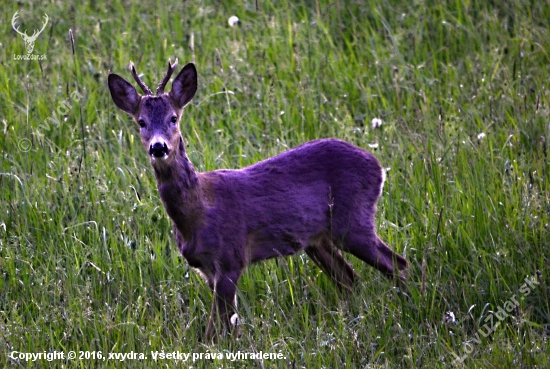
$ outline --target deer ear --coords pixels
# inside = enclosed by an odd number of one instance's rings
[[[111,73],[108,77],[108,83],[111,95],[113,100],[117,107],[126,112],[134,116],[137,112],[141,101],[141,96],[137,92],[135,88],[127,81],[123,78],[116,74]]]
[[[197,74],[196,69],[193,63],[189,63],[184,66],[172,83],[172,87],[169,95],[177,107],[181,109],[188,103],[189,103],[194,96],[196,92],[197,88]]]

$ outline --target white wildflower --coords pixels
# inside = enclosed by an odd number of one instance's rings
[[[373,129],[375,129],[381,126],[383,122],[382,121],[380,118],[373,118],[371,122],[371,125]]]
[[[482,132],[477,135],[477,139],[480,140],[484,139],[486,136],[487,135],[483,132]]]
[[[444,323],[447,324],[456,324],[455,314],[451,311],[449,311],[445,313],[444,318]]]
[[[228,22],[229,26],[234,27],[240,22],[239,18],[238,17],[233,15],[228,20]]]

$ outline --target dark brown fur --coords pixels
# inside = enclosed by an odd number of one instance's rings
[[[236,290],[238,281],[246,265],[274,257],[292,255],[303,250],[341,289],[351,290],[358,281],[358,276],[339,250],[348,252],[376,268],[389,278],[405,279],[403,272],[407,267],[406,259],[394,252],[376,235],[374,221],[377,201],[383,185],[383,171],[377,160],[371,153],[343,141],[335,139],[315,140],[241,170],[221,170],[197,173],[186,155],[184,143],[178,128],[183,108],[194,96],[197,84],[196,70],[192,64],[187,64],[174,80],[170,93],[150,97],[148,87],[142,87],[148,95],[140,96],[131,84],[117,75],[109,74],[109,86],[114,101],[118,107],[132,115],[141,126],[142,142],[150,154],[160,196],[173,223],[178,247],[190,265],[200,271],[215,295],[207,333],[208,341],[216,336],[216,316],[227,328],[236,310]]]

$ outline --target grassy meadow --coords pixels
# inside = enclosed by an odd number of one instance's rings
[[[0,79],[0,367],[121,368],[550,368],[550,90],[550,2],[536,0],[483,1],[380,0],[214,1],[94,0],[72,3],[56,0],[1,2]],[[398,290],[377,271],[347,254],[363,281],[352,297],[341,296],[327,277],[304,254],[252,265],[239,282],[239,309],[243,334],[212,344],[203,342],[212,296],[208,287],[177,252],[169,219],[159,199],[149,159],[141,144],[137,125],[113,104],[106,83],[109,70],[131,80],[128,64],[131,60],[152,89],[164,74],[168,59],[196,63],[199,74],[198,94],[185,111],[180,127],[192,162],[199,171],[243,167],[315,138],[338,137],[374,152],[388,173],[377,216],[379,237],[411,262],[408,274],[409,298],[401,298]],[[45,60],[18,60],[26,53],[23,38],[12,29],[11,21],[16,10],[21,31],[41,28],[45,12],[50,22],[36,40],[33,54],[46,56]],[[65,359],[26,361],[19,353],[47,353],[65,352]],[[242,353],[281,353],[282,359],[230,359],[229,354]],[[197,354],[195,360],[153,359],[152,352]],[[146,359],[128,357],[108,360],[108,353],[145,353]],[[242,23],[230,28],[228,17],[238,15]],[[382,119],[382,126],[373,128],[373,118]],[[74,52],[69,37],[69,28],[74,32]],[[78,355],[73,361],[66,357],[71,350]]]

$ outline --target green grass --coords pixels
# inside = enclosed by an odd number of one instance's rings
[[[94,1],[73,5],[56,0],[38,5],[26,1],[1,5],[3,32],[0,51],[0,128],[0,367],[140,367],[441,368],[454,366],[471,368],[546,367],[550,366],[550,267],[550,126],[549,121],[550,5],[543,1],[515,0],[504,2],[442,1],[257,1],[207,2],[114,1],[109,5]],[[171,224],[158,197],[154,177],[135,124],[112,103],[105,80],[109,70],[130,78],[127,66],[131,59],[150,87],[164,74],[168,58],[196,62],[200,77],[197,97],[187,108],[180,127],[197,170],[244,167],[316,137],[338,137],[372,150],[389,171],[377,218],[380,237],[410,261],[410,299],[402,299],[377,271],[350,257],[363,282],[351,298],[342,298],[326,276],[303,255],[251,266],[239,282],[239,311],[244,322],[240,339],[227,337],[215,346],[203,341],[212,293],[177,252],[171,232]],[[9,358],[11,351],[36,353],[73,350],[148,354],[147,361],[67,360],[27,362]],[[285,360],[152,361],[150,351],[193,353],[281,352]],[[21,29],[38,29],[44,12],[51,18],[46,30],[37,38],[34,54],[46,54],[47,61],[13,60],[25,51],[22,38],[9,28],[14,11],[19,11]],[[476,341],[476,333],[512,296],[524,298],[491,334]],[[43,124],[67,98],[70,102],[59,126]],[[527,275],[540,282],[527,295],[519,292]],[[230,28],[226,21],[233,13],[241,18],[241,26]],[[448,310],[456,315],[456,323],[446,324],[443,319]],[[372,130],[370,122],[375,116],[383,120],[382,127]],[[70,27],[76,36],[74,56],[68,34]],[[75,90],[84,97],[77,102],[69,98]],[[463,365],[452,362],[467,352]]]

